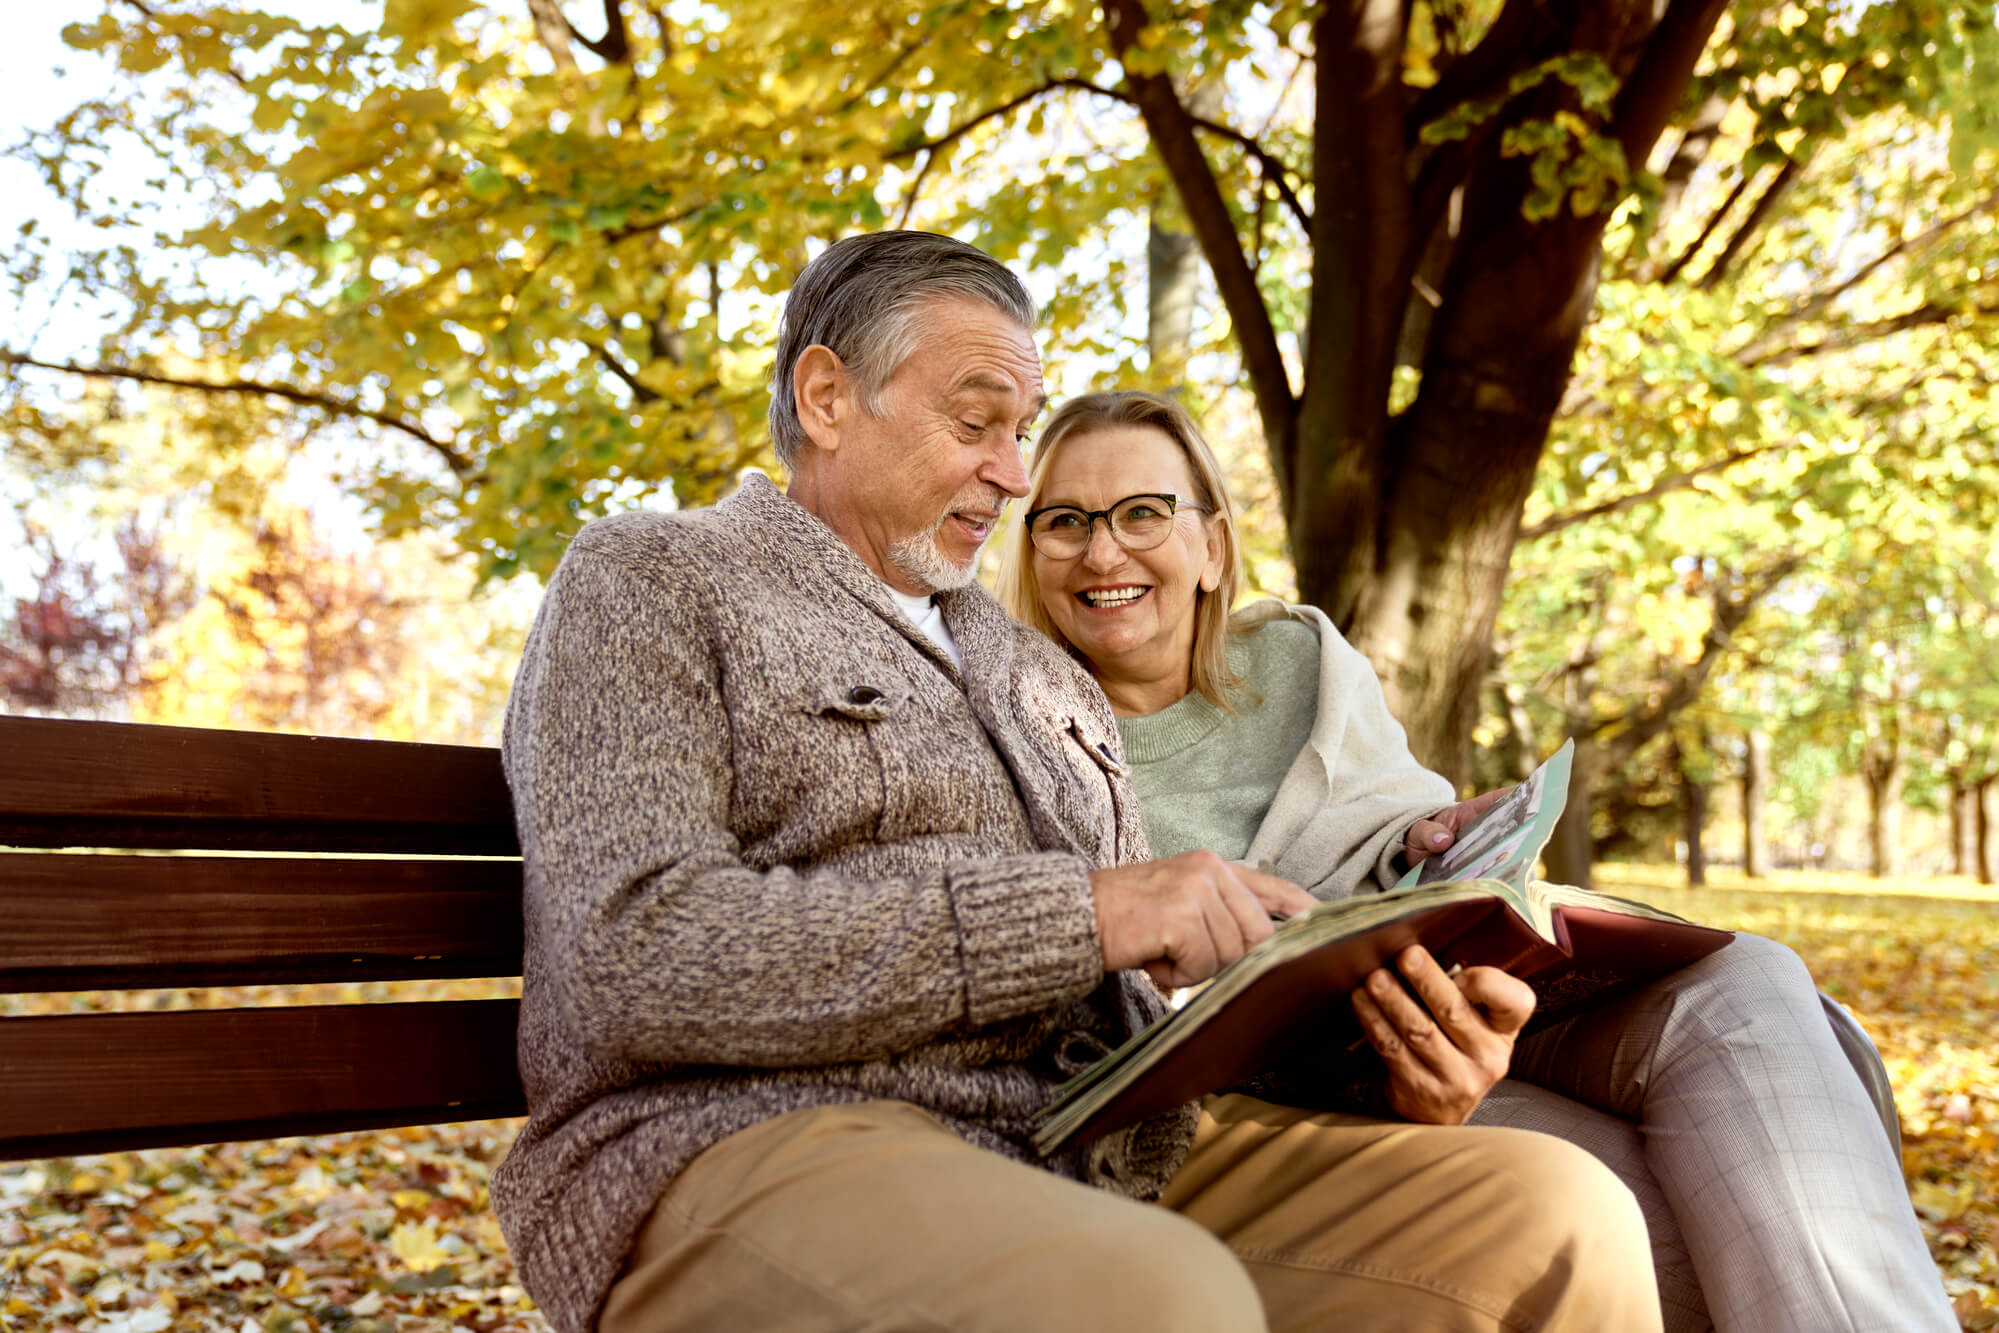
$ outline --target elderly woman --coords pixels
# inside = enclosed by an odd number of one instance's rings
[[[1492,797],[1454,806],[1451,785],[1414,762],[1369,665],[1316,609],[1264,602],[1231,616],[1241,579],[1233,506],[1211,452],[1180,405],[1146,394],[1095,394],[1067,403],[1046,426],[1033,466],[1024,528],[1005,554],[1000,591],[1013,612],[1068,647],[1090,667],[1114,707],[1155,856],[1202,848],[1278,871],[1324,900],[1380,890],[1436,850]],[[1783,945],[1745,934],[1710,959],[1520,1040],[1506,1080],[1441,1099],[1409,1085],[1407,1052],[1393,1052],[1390,1102],[1411,1118],[1515,1126],[1554,1134],[1591,1150],[1632,1187],[1647,1213],[1668,1329],[1910,1330],[1955,1328],[1876,1108],[1846,1057],[1801,961]],[[1365,1024],[1374,1005],[1363,990],[1354,997]]]

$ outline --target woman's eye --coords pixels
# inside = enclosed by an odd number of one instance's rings
[[[1128,521],[1150,521],[1164,516],[1163,511],[1150,504],[1136,504],[1125,509],[1123,517]]]
[[[1080,523],[1080,516],[1074,513],[1060,513],[1045,516],[1043,520],[1044,526],[1050,530],[1072,529]]]

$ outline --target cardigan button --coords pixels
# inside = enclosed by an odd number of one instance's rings
[[[864,685],[856,685],[848,692],[847,701],[852,706],[866,706],[879,702],[885,697],[882,691],[872,686]]]

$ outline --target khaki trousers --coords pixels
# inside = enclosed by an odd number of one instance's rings
[[[738,1133],[699,1156],[662,1194],[600,1316],[600,1333],[878,1331],[1230,1333],[1269,1330],[1659,1330],[1661,1314],[1642,1221],[1631,1193],[1588,1154],[1548,1136],[1506,1129],[1419,1126],[1305,1112],[1228,1095],[1206,1100],[1193,1152],[1158,1205],[1134,1202],[968,1145],[915,1106],[885,1101],[793,1112]]]

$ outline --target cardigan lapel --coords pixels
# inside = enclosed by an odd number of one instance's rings
[[[716,507],[754,530],[759,546],[770,551],[773,567],[789,569],[802,585],[820,583],[829,596],[845,595],[893,628],[961,689],[964,683],[958,667],[943,650],[905,617],[890,596],[888,586],[850,547],[822,521],[778,489],[766,476],[752,472],[744,477],[739,489]]]
[[[1075,747],[1084,758],[1083,740],[1073,734],[1079,709],[1057,680],[1023,660],[1017,635],[1027,632],[981,587],[975,585],[938,594],[939,605],[964,657],[966,695],[979,722],[1010,769],[1039,842],[1046,848],[1071,850],[1099,864],[1114,864],[1116,848],[1110,800],[1097,801],[1079,784],[1084,780],[1064,757],[1064,747]]]
[[[1085,708],[1045,671],[1025,669],[1016,635],[1026,633],[982,587],[974,585],[937,594],[938,605],[964,659],[963,669],[900,613],[881,578],[823,522],[781,492],[762,474],[752,473],[716,509],[749,529],[752,541],[776,569],[788,569],[803,587],[816,587],[830,598],[846,597],[891,626],[962,691],[980,725],[1011,774],[1037,842],[1046,849],[1072,851],[1103,865],[1118,860],[1115,829],[1120,819],[1105,814],[1118,807],[1116,784],[1101,802],[1079,784],[1088,780],[1081,770],[1103,761],[1091,747],[1104,739],[1077,734]],[[1076,748],[1077,767],[1065,759],[1064,747]]]

